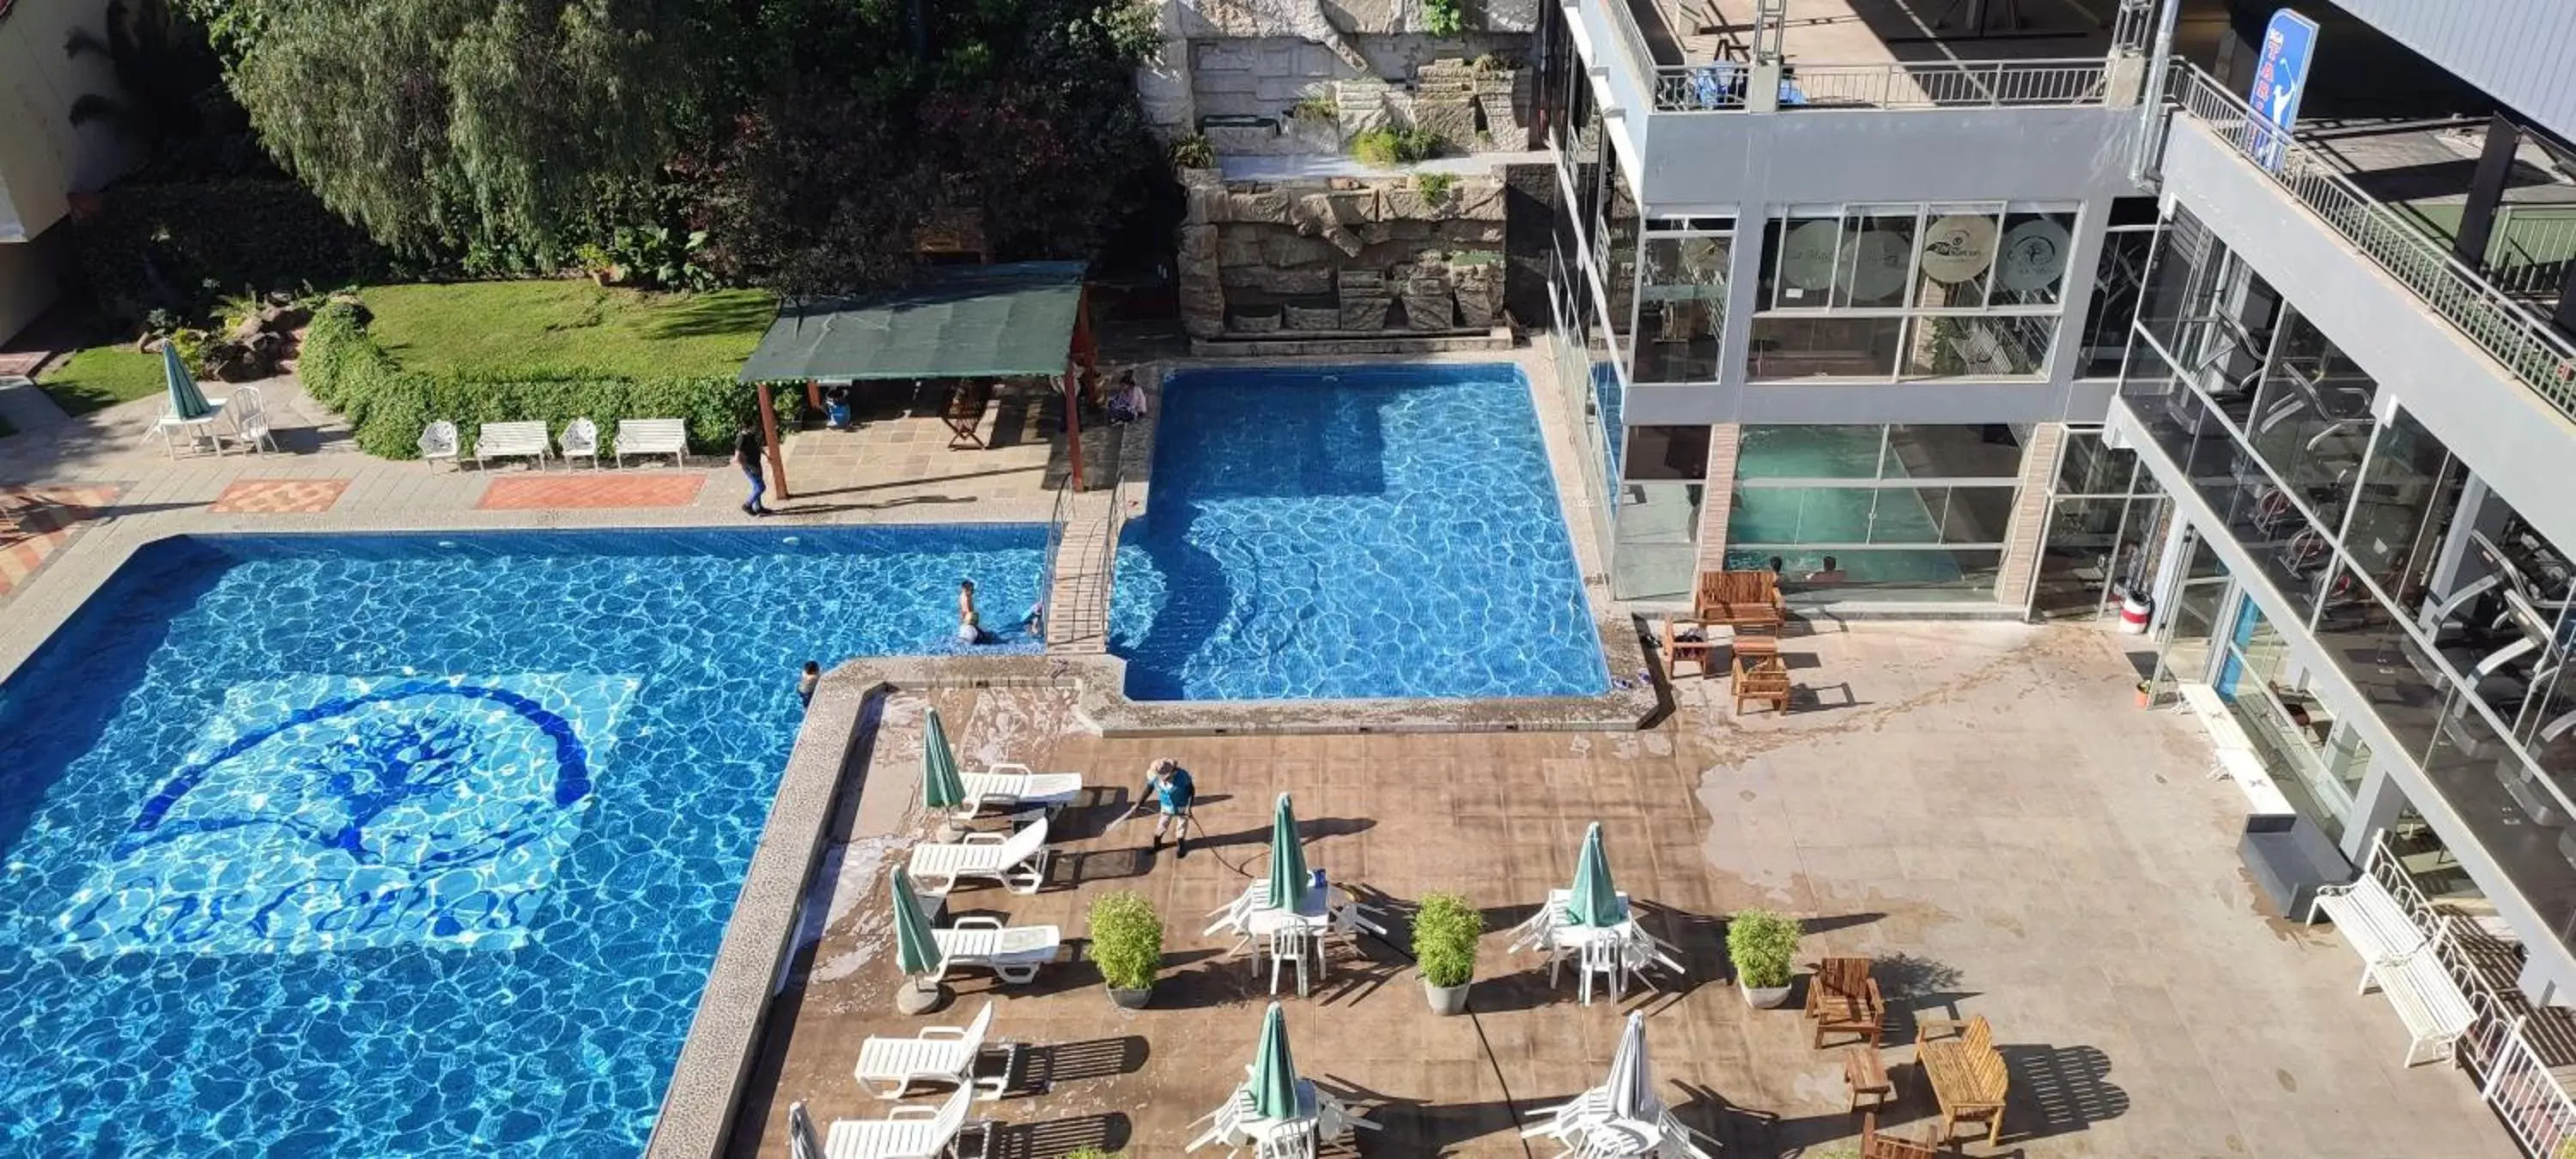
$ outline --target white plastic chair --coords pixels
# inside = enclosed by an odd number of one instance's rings
[[[256,386],[241,386],[227,399],[224,410],[234,424],[236,436],[251,453],[263,453],[263,446],[268,450],[277,450],[262,393]]]
[[[1591,1001],[1593,979],[1596,974],[1606,977],[1608,990],[1614,1000],[1624,999],[1624,984],[1627,971],[1627,949],[1621,941],[1608,937],[1597,937],[1584,943],[1579,952],[1578,972],[1579,1002],[1587,1006]]]
[[[560,456],[569,465],[575,458],[588,458],[595,469],[599,466],[598,440],[599,432],[594,422],[586,417],[577,417],[569,422],[558,438]]]
[[[1267,940],[1267,950],[1271,960],[1270,993],[1277,994],[1283,968],[1290,962],[1295,963],[1299,996],[1308,995],[1310,987],[1308,965],[1310,958],[1315,960],[1317,980],[1322,977],[1321,946],[1315,930],[1302,926],[1289,926],[1270,931]]]
[[[824,1145],[825,1159],[941,1159],[965,1125],[973,1088],[962,1085],[935,1110],[929,1107],[901,1106],[891,1109],[883,1120],[839,1120],[830,1124]]]
[[[972,1070],[985,1047],[995,1011],[989,1000],[966,1027],[930,1026],[909,1037],[870,1036],[863,1042],[853,1074],[860,1086],[879,1099],[900,1099],[916,1084],[965,1085],[978,1087],[985,1100],[1000,1098],[1007,1076],[976,1080]]]
[[[1050,852],[1045,846],[1049,825],[1044,817],[1007,838],[997,833],[967,833],[959,842],[922,844],[912,850],[908,865],[914,877],[928,892],[946,895],[963,879],[971,878],[995,880],[1014,893],[1034,894],[1043,886]]]
[[[456,466],[459,462],[459,448],[460,436],[454,422],[442,419],[433,421],[426,426],[417,443],[422,458],[433,463],[442,459]]]

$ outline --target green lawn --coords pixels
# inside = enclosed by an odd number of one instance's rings
[[[373,340],[412,369],[435,373],[513,373],[538,369],[632,377],[732,376],[751,353],[772,319],[775,299],[760,291],[731,290],[692,294],[650,294],[599,287],[589,282],[554,280],[375,286],[360,292],[373,317],[369,328]]]
[[[81,349],[48,369],[38,378],[38,385],[67,414],[79,415],[118,403],[162,393],[165,388],[163,358],[157,353],[137,353],[129,342]]]

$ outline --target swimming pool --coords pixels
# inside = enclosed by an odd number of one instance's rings
[[[0,911],[0,1155],[634,1156],[646,1140],[800,718],[794,675],[801,660],[952,650],[955,580],[974,577],[991,622],[1017,614],[1039,590],[1045,531],[1019,526],[186,538],[146,545],[0,691],[0,840],[6,883]]]
[[[1490,697],[1596,694],[1607,689],[1607,676],[1524,377],[1508,364],[1182,371],[1165,382],[1147,512],[1124,529],[1117,573],[1110,648],[1128,660],[1127,694],[1142,700]]]

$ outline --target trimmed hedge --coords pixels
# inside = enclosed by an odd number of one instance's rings
[[[470,456],[480,423],[544,419],[555,436],[575,417],[589,417],[600,427],[604,452],[610,448],[619,419],[678,418],[687,420],[692,450],[704,454],[727,454],[741,425],[758,422],[755,391],[731,377],[648,379],[601,377],[442,376],[407,369],[368,336],[357,304],[334,300],[317,311],[304,339],[297,368],[309,394],[344,417],[360,448],[388,460],[418,458],[417,440],[428,422],[443,418],[458,425],[462,452]],[[778,389],[775,393],[782,429],[793,429],[802,418],[802,391]]]
[[[311,191],[293,180],[239,178],[180,183],[119,183],[98,194],[98,212],[78,219],[72,229],[86,281],[100,306],[113,317],[138,320],[155,307],[190,316],[207,310],[221,295],[330,286],[384,273],[390,257],[361,231],[327,209]]]

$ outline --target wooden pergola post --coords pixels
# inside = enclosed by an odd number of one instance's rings
[[[774,479],[777,497],[782,500],[793,498],[784,464],[772,387],[768,381],[756,383],[757,398],[769,470]]]

